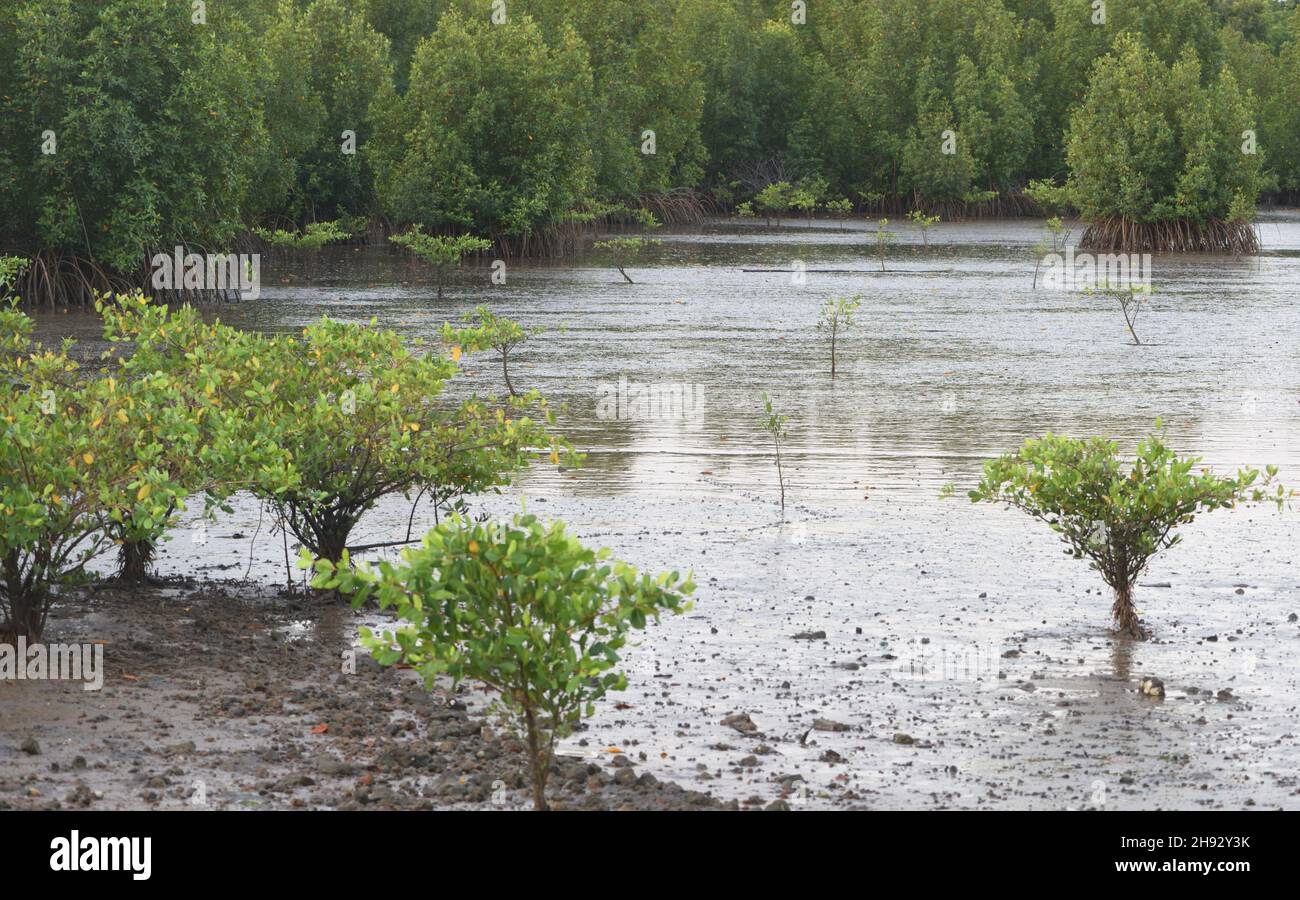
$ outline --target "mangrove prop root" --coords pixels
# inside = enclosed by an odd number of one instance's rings
[[[1080,249],[1099,252],[1172,252],[1227,253],[1235,256],[1257,254],[1260,248],[1256,231],[1249,223],[1213,219],[1203,222],[1184,220],[1148,223],[1136,222],[1119,216],[1091,222],[1080,240]]]

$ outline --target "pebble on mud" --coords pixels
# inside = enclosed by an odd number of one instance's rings
[[[840,732],[849,731],[851,726],[847,724],[827,719],[818,718],[814,721],[813,728],[815,730],[825,732]]]
[[[720,724],[730,727],[743,734],[751,734],[758,731],[758,726],[753,721],[748,714],[742,713],[725,717]]]
[[[1164,683],[1161,679],[1153,677],[1149,677],[1144,679],[1140,682],[1139,689],[1142,694],[1155,698],[1163,699],[1166,696]]]

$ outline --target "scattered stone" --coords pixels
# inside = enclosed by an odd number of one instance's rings
[[[38,741],[33,737],[29,737],[21,744],[20,749],[23,753],[34,756],[42,754],[42,749]]]
[[[914,738],[906,733],[895,733],[892,739],[894,744],[905,745],[912,745],[916,743]]]
[[[819,631],[811,631],[801,632],[794,635],[792,639],[799,640],[825,640],[827,636],[825,631],[817,630]]]
[[[1140,692],[1144,695],[1160,699],[1162,699],[1166,696],[1164,683],[1161,679],[1154,677],[1148,677],[1141,681],[1139,687]]]
[[[723,719],[720,724],[730,727],[743,734],[751,734],[758,731],[758,726],[753,721],[748,714],[742,713],[729,716]]]
[[[825,732],[842,732],[851,730],[851,726],[847,724],[827,719],[817,718],[812,726],[814,730]]]
[[[789,811],[792,809],[785,800],[778,799],[773,801],[763,808],[766,811]]]

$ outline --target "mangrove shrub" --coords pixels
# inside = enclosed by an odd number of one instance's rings
[[[372,597],[407,625],[380,638],[363,628],[363,640],[381,665],[406,662],[421,672],[429,689],[442,672],[457,682],[476,679],[499,692],[495,706],[509,717],[528,744],[535,810],[547,809],[545,790],[556,739],[566,736],[609,690],[624,690],[627,677],[616,668],[631,629],[642,629],[662,612],[681,613],[694,584],[674,571],[651,577],[622,562],[608,563],[609,550],[588,550],[557,521],[547,526],[531,515],[516,515],[511,521],[468,524],[457,517],[428,532],[420,548],[405,551],[400,566],[383,561],[375,568],[317,561],[314,586],[352,594],[354,606]]]
[[[1135,461],[1126,467],[1115,442],[1098,438],[1076,439],[1049,433],[1041,439],[1028,439],[1018,451],[986,462],[981,482],[969,495],[972,501],[1002,502],[1045,522],[1068,545],[1067,553],[1078,559],[1087,559],[1114,593],[1112,615],[1120,634],[1136,638],[1146,637],[1133,598],[1136,581],[1154,555],[1181,542],[1175,529],[1191,523],[1199,513],[1269,499],[1282,506],[1286,493],[1279,484],[1271,495],[1266,489],[1275,483],[1276,468],[1240,470],[1235,478],[1221,478],[1202,466],[1198,457],[1180,457],[1165,444],[1162,433],[1151,434],[1138,444]]]

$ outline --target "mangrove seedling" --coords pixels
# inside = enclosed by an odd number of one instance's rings
[[[776,411],[768,394],[765,391],[762,395],[764,406],[764,416],[761,421],[763,429],[772,437],[775,451],[775,462],[778,475],[778,481],[780,493],[780,504],[783,518],[785,510],[785,493],[782,449],[787,436],[785,429],[787,416]]]
[[[1153,292],[1153,288],[1149,285],[1134,283],[1126,285],[1118,285],[1107,282],[1095,287],[1089,287],[1086,292],[1090,295],[1099,295],[1112,298],[1116,300],[1123,314],[1127,327],[1135,345],[1141,346],[1142,343],[1135,330],[1137,318]]]
[[[777,228],[780,229],[780,218],[794,206],[796,188],[789,181],[778,181],[767,185],[754,197],[753,206],[764,213],[767,227],[771,226],[772,215],[777,215]]]
[[[642,258],[648,248],[661,245],[661,241],[639,237],[619,237],[597,242],[593,245],[596,250],[608,252],[614,265],[629,284],[634,283],[630,276],[626,273],[626,268]]]
[[[262,228],[253,228],[252,233],[273,247],[285,249],[298,249],[317,250],[326,244],[351,238],[353,234],[337,221],[310,222],[301,233],[280,229],[270,230]]]
[[[913,210],[908,214],[908,218],[920,229],[923,236],[924,246],[928,247],[928,230],[940,221],[940,216],[936,215],[932,216],[927,215],[921,210]]]
[[[1007,504],[1047,523],[1068,547],[1067,554],[1088,561],[1114,593],[1112,615],[1119,634],[1139,640],[1147,636],[1134,603],[1135,583],[1154,555],[1181,542],[1177,527],[1191,523],[1197,514],[1248,502],[1273,501],[1281,508],[1286,498],[1285,489],[1275,483],[1277,468],[1239,470],[1235,478],[1221,478],[1201,466],[1199,457],[1179,457],[1166,445],[1158,422],[1157,432],[1146,437],[1137,447],[1135,461],[1126,469],[1115,442],[1099,438],[1077,439],[1047,433],[1042,439],[1028,439],[1017,452],[985,462],[982,481],[969,495],[972,502],[988,501]]]
[[[376,568],[316,561],[313,586],[352,595],[354,607],[374,596],[381,609],[392,609],[404,627],[379,637],[363,627],[362,639],[381,666],[404,662],[418,670],[430,690],[441,673],[458,683],[469,678],[497,691],[495,705],[527,743],[534,810],[547,810],[546,785],[557,739],[567,736],[609,691],[625,690],[627,678],[617,667],[630,630],[641,629],[664,612],[678,614],[690,607],[684,597],[695,590],[690,575],[682,580],[677,572],[649,576],[622,562],[607,562],[610,550],[588,550],[557,521],[546,526],[534,516],[520,514],[508,522],[467,523],[455,516],[428,533],[421,547],[403,552],[401,565],[382,562]],[[302,565],[311,566],[310,555],[302,555]]]
[[[443,296],[443,288],[446,270],[459,265],[464,256],[485,251],[492,246],[491,241],[470,235],[463,235],[452,237],[430,235],[424,232],[422,225],[416,224],[407,233],[391,235],[390,241],[408,250],[427,263],[435,267],[437,274],[437,295],[440,300]]]
[[[846,198],[839,198],[826,201],[822,206],[829,214],[838,219],[844,219],[851,215],[853,208],[852,202]]]
[[[454,356],[461,350],[493,349],[500,358],[505,385],[511,397],[519,397],[509,374],[508,365],[511,352],[531,338],[543,332],[542,328],[526,329],[514,321],[498,316],[485,306],[479,305],[472,315],[466,317],[469,323],[465,328],[453,329],[449,323],[444,325],[444,342],[452,346]]]
[[[1072,231],[1066,227],[1060,217],[1055,216],[1048,219],[1045,224],[1047,229],[1039,243],[1035,246],[1036,262],[1032,287],[1036,287],[1039,272],[1044,261],[1050,254],[1060,254],[1064,252]]]
[[[822,306],[817,326],[819,330],[827,331],[830,337],[831,355],[831,377],[835,378],[837,369],[837,344],[840,333],[849,330],[854,324],[854,315],[861,304],[861,295],[850,298],[828,298]]]
[[[881,218],[877,223],[875,238],[880,257],[881,269],[882,272],[886,271],[886,253],[888,245],[896,236],[894,233],[887,230],[889,222],[888,218]]]

